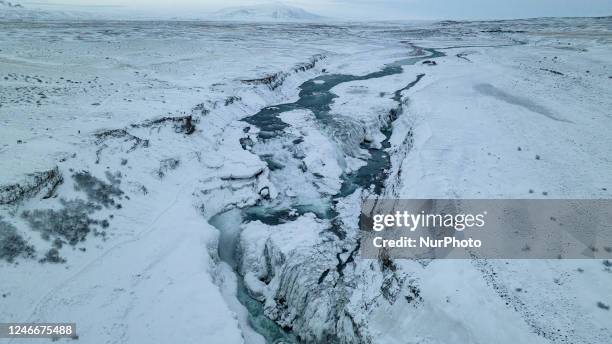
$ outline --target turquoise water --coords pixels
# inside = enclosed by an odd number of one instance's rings
[[[322,75],[304,82],[300,87],[299,98],[296,102],[280,104],[264,108],[257,113],[243,120],[248,123],[259,127],[259,140],[269,140],[284,135],[284,129],[289,126],[279,118],[280,113],[299,109],[310,110],[321,125],[326,128],[337,128],[341,130],[342,122],[336,120],[330,113],[330,107],[336,95],[329,91],[334,87],[343,83],[378,78],[401,73],[402,66],[414,64],[424,60],[444,56],[444,53],[431,49],[422,49],[430,55],[407,58],[385,66],[381,70],[360,76],[340,74]],[[369,188],[373,186],[374,193],[381,194],[386,176],[385,171],[391,167],[390,158],[385,149],[390,147],[389,140],[392,133],[392,122],[402,113],[401,92],[417,84],[425,75],[420,73],[416,79],[394,93],[392,99],[398,102],[398,106],[390,116],[390,121],[381,130],[385,137],[381,149],[370,148],[364,145],[360,148],[368,149],[370,156],[365,165],[353,173],[342,175],[342,186],[340,192],[331,199],[336,199],[348,196],[358,188]],[[248,309],[250,325],[270,343],[299,343],[298,339],[290,333],[290,329],[283,329],[264,315],[263,304],[250,296],[238,272],[238,299]],[[278,208],[259,205],[242,210],[242,221],[248,222],[258,220],[269,225],[276,225],[290,220],[296,216],[288,207]],[[233,237],[225,238],[219,245],[219,250],[227,250],[226,254],[220,254],[237,271],[236,245],[239,233]],[[329,219],[337,217],[332,201],[329,208],[324,211],[317,210],[317,206],[298,204],[292,205],[291,209],[297,209],[297,215],[314,210],[317,216]],[[342,225],[333,220],[330,230],[337,234],[340,239],[344,236],[341,228],[333,228]],[[282,172],[282,165],[275,164],[270,168]],[[263,161],[274,161],[268,156],[262,156]]]

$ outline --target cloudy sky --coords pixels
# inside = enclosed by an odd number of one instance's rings
[[[517,18],[547,16],[612,16],[612,0],[287,0],[281,2],[287,5],[297,6],[321,15],[343,19],[476,19]],[[170,1],[158,0],[13,0],[31,7],[57,8],[92,11],[116,11],[130,13],[177,15],[196,15],[214,11],[224,7],[233,6],[251,5],[271,2],[256,0],[174,0]]]

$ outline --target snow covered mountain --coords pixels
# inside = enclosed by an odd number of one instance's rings
[[[223,9],[214,13],[210,19],[218,20],[237,21],[256,21],[260,22],[275,21],[283,22],[304,21],[316,21],[324,19],[324,17],[314,14],[297,7],[288,6],[280,3],[272,3],[270,4],[265,4],[240,7],[232,7]]]
[[[0,20],[65,20],[81,18],[83,19],[91,17],[89,14],[61,11],[52,11],[33,8],[30,8],[18,3],[0,0]]]
[[[9,1],[0,0],[0,8],[23,8],[23,6],[21,4],[8,2]]]

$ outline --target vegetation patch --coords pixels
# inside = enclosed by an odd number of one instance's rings
[[[106,176],[108,183],[97,178],[86,171],[81,171],[72,175],[75,182],[75,190],[84,192],[87,196],[89,201],[95,202],[107,207],[113,206],[118,208],[121,206],[115,202],[114,197],[120,198],[123,194],[119,187],[121,175],[120,173],[112,174],[110,172],[106,172]]]
[[[17,232],[15,227],[9,223],[4,221],[0,218],[0,260],[4,260],[11,263],[18,257],[33,258],[35,254],[35,250],[33,246],[28,244],[26,240]]]
[[[61,199],[60,201],[62,208],[58,210],[50,209],[40,209],[29,211],[23,211],[22,216],[28,223],[32,229],[41,233],[42,238],[46,240],[59,239],[64,241],[73,246],[80,242],[84,241],[89,233],[93,232],[97,235],[105,235],[105,232],[97,231],[97,226],[103,227],[105,220],[96,220],[89,217],[95,212],[103,207],[92,202],[86,202],[80,199],[68,200]]]
[[[162,179],[168,172],[168,171],[176,169],[180,164],[180,160],[175,158],[168,158],[160,161],[160,166],[155,172],[156,176],[160,179]]]

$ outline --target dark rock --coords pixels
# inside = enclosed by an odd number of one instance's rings
[[[176,133],[183,133],[187,135],[190,135],[195,132],[196,127],[195,123],[198,122],[190,115],[186,116],[168,117],[162,117],[157,119],[151,120],[136,124],[132,124],[131,127],[136,128],[146,127],[153,128],[159,128],[165,124],[170,123],[174,125],[174,129]]]
[[[27,198],[33,197],[41,191],[45,191],[43,197],[44,199],[52,197],[57,187],[64,182],[58,167],[53,168],[53,169],[41,172],[36,172],[28,174],[24,177],[23,181],[15,184],[0,186],[0,204],[15,204]]]

